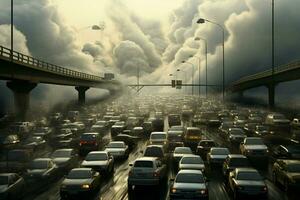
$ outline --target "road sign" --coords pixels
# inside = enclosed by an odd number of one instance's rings
[[[181,89],[182,87],[182,80],[176,80],[176,89]]]

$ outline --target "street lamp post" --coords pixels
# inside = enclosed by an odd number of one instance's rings
[[[222,88],[222,94],[223,100],[224,102],[225,92],[225,30],[222,25],[219,24],[215,22],[202,18],[198,19],[197,22],[198,24],[202,24],[206,22],[208,22],[217,26],[222,30],[222,36],[223,40],[222,44],[223,48],[223,60],[222,58],[223,66],[222,75],[223,79]]]
[[[274,31],[275,27],[274,12],[274,6],[275,8],[274,1],[275,0],[272,0],[272,80],[271,78],[272,83],[271,84],[273,88],[274,86],[274,82],[275,66],[275,51],[274,42],[275,44],[274,40],[275,30]],[[273,108],[275,103],[274,98],[275,97],[268,98],[271,99],[270,106],[272,108]]]
[[[198,41],[203,40],[205,43],[205,51],[206,67],[206,96],[207,98],[208,89],[207,84],[208,86],[208,54],[207,41],[206,39],[199,37],[197,37],[193,40]]]
[[[194,64],[190,62],[186,61],[182,61],[183,65],[184,63],[189,64],[192,66],[192,95],[194,95]]]
[[[183,72],[185,76],[185,80],[184,81],[186,85],[187,83],[187,72],[178,68],[177,71],[178,72]],[[186,94],[187,92],[186,87],[185,85],[185,89],[184,90]]]
[[[201,70],[200,72],[201,68],[201,58],[197,56],[193,55],[189,56],[192,57],[194,57],[198,59],[198,77],[199,75],[198,82],[198,86],[199,84],[198,91],[199,89],[198,93],[199,97],[201,93],[201,85],[200,87],[201,83]]]
[[[14,23],[13,18],[13,9],[14,11],[13,6],[13,0],[11,0],[11,62],[13,62],[13,47],[14,49],[13,44],[13,27]]]

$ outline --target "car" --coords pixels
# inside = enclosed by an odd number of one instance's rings
[[[128,175],[128,192],[131,193],[133,188],[131,187],[134,186],[160,186],[167,178],[167,166],[161,162],[158,158],[154,157],[142,157],[136,159],[133,164],[129,164],[131,168]]]
[[[0,189],[1,187],[0,194],[0,199],[3,200],[13,200],[22,198],[23,194],[24,196],[25,188],[25,182],[23,178],[17,174],[15,173],[0,173]]]
[[[203,159],[200,156],[196,155],[184,155],[179,162],[179,170],[186,169],[190,169],[201,170],[204,174],[205,170],[205,167]]]
[[[152,132],[150,136],[149,144],[154,145],[163,145],[164,149],[167,149],[168,148],[168,144],[167,133],[165,132]]]
[[[53,162],[51,158],[36,158],[30,163],[26,173],[25,174],[25,179],[26,183],[30,184],[32,183],[47,184],[57,179],[60,172],[57,165]]]
[[[65,129],[61,129],[59,133],[51,135],[51,138],[50,143],[52,147],[57,148],[69,148],[73,145],[73,141],[74,135],[70,128],[66,129],[65,127]]]
[[[198,144],[202,138],[202,134],[201,130],[197,127],[187,127],[186,130],[184,137],[184,142],[185,146],[188,146],[195,150]]]
[[[61,184],[60,187],[60,195],[61,199],[66,199],[70,197],[80,197],[84,198],[91,197],[95,192],[99,190],[101,181],[100,183],[101,176],[99,172],[97,172],[91,168],[73,168],[69,173],[64,179]]]
[[[178,125],[176,126],[171,126],[168,131],[180,131],[184,133],[185,131],[185,130],[184,126]]]
[[[271,152],[271,157],[276,160],[277,159],[294,159],[299,160],[300,158],[300,144],[292,144],[288,145],[279,145],[273,148],[273,150]]]
[[[114,139],[114,141],[122,141],[129,147],[129,151],[132,151],[137,145],[139,138],[135,136],[127,135],[129,134],[125,134],[121,133],[123,134],[118,134]]]
[[[288,191],[292,189],[296,189],[296,190],[300,188],[300,160],[293,160],[279,159],[273,164],[272,169],[273,180],[275,184],[280,184],[284,186],[285,191]]]
[[[60,168],[65,171],[68,171],[76,166],[78,162],[78,156],[74,149],[57,149],[52,153],[51,157],[54,163]]]
[[[241,142],[240,146],[240,150],[241,154],[246,156],[251,159],[263,159],[268,160],[268,148],[264,143],[262,139],[258,137],[246,137],[243,142]]]
[[[209,199],[209,194],[207,181],[204,176],[202,172],[199,170],[180,170],[177,174],[175,178],[176,179],[171,179],[171,183],[169,195],[170,200],[177,199]]]
[[[46,139],[45,141],[42,137],[38,136],[30,136],[32,137],[28,137],[26,140],[22,141],[22,147],[27,148],[25,149],[30,149],[34,151],[44,149],[46,145]]]
[[[33,157],[33,151],[26,149],[12,149],[14,150],[9,150],[6,154],[7,157],[5,161],[0,162],[0,171],[3,172],[8,172],[19,173],[21,174],[25,172],[30,162],[32,161]]]
[[[234,145],[238,145],[247,137],[243,129],[239,128],[229,128],[228,133],[227,132],[228,136],[228,138],[227,139],[230,143]]]
[[[223,164],[223,170],[222,168],[223,175],[225,179],[225,181],[228,181],[228,177],[230,172],[234,170],[236,169],[234,168],[244,168],[251,167],[248,158],[246,156],[239,154],[229,154],[226,158]]]
[[[100,127],[101,127],[101,129],[100,133],[105,132],[106,133],[110,126],[108,122],[104,120],[99,120],[101,121],[97,121],[94,125],[96,125]]]
[[[18,136],[19,135],[11,134],[9,135],[0,135],[0,151],[3,150],[16,149],[20,144],[20,140]]]
[[[265,123],[268,127],[269,125],[270,130],[276,133],[281,133],[286,134],[286,132],[290,132],[290,120],[286,118],[283,114],[277,113],[271,113],[266,116]]]
[[[113,156],[115,160],[116,159],[127,159],[129,156],[129,149],[125,142],[121,141],[113,141],[106,145],[106,146],[104,151],[109,152],[109,154]]]
[[[96,151],[100,148],[101,138],[100,134],[95,132],[91,133],[84,133],[80,136],[79,143],[79,152],[81,155],[87,153],[91,151]]]
[[[204,139],[199,142],[196,150],[196,154],[201,156],[202,158],[202,159],[206,160],[207,153],[209,152],[212,147],[216,147],[217,146],[215,142],[212,140]]]
[[[142,125],[145,135],[146,138],[148,135],[148,138],[153,131],[152,123],[153,122],[147,121],[142,124]]]
[[[168,117],[168,123],[170,127],[173,126],[177,125],[181,125],[181,121],[180,116],[179,114],[169,114]]]
[[[125,130],[125,125],[113,125],[111,128],[111,136],[114,137],[121,133]]]
[[[263,178],[256,169],[252,168],[236,168],[234,171],[230,172],[228,181],[230,190],[232,191],[234,199],[242,199],[246,197],[258,198],[267,199],[268,197],[268,189],[266,184]]]
[[[164,131],[164,120],[161,118],[156,118],[151,121],[152,125],[152,130],[156,132],[160,132]]]
[[[184,145],[184,135],[183,131],[177,131],[169,130],[167,133],[167,139],[169,144],[168,149],[169,152],[173,152],[176,147],[183,147]]]
[[[192,155],[193,153],[190,147],[176,147],[174,150],[173,154],[172,155],[173,161],[173,165],[175,168],[175,170],[178,166],[178,164],[182,157],[186,155]]]
[[[266,136],[267,135],[271,134],[271,133],[268,126],[264,125],[257,125],[255,128],[254,134],[257,136],[262,137]]]
[[[163,163],[167,163],[168,159],[167,154],[166,154],[162,145],[148,145],[143,153],[143,156],[146,157],[155,157],[159,158],[162,162]]]
[[[132,135],[135,136],[142,138],[144,137],[144,132],[143,127],[134,127],[132,130]]]
[[[108,175],[113,173],[114,171],[114,158],[108,152],[104,151],[92,151],[90,152],[89,152],[81,164],[81,167],[85,167],[94,169],[94,170],[104,174],[104,175]]]
[[[218,166],[222,166],[225,160],[230,153],[230,152],[228,148],[220,147],[212,147],[207,155],[207,161],[209,166],[211,167]]]

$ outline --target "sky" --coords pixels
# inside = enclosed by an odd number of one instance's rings
[[[222,42],[221,31],[214,25],[207,23],[199,25],[195,22],[202,17],[218,23],[225,28],[225,48],[226,84],[247,75],[270,69],[271,63],[271,0],[84,0],[14,0],[15,7],[14,18],[14,41],[16,50],[48,62],[65,67],[98,75],[109,72],[115,73],[118,80],[124,83],[136,83],[137,68],[140,69],[140,83],[169,83],[171,78],[167,75],[174,73],[179,68],[188,74],[187,84],[192,82],[192,66],[181,63],[184,60],[192,63],[195,70],[194,80],[205,81],[205,52],[203,41],[195,41],[194,38],[199,36],[206,39],[208,44],[208,84],[221,84]],[[275,57],[276,65],[286,64],[294,60],[299,60],[300,44],[299,35],[300,31],[299,14],[300,0],[275,0]],[[35,101],[44,104],[43,99],[51,100],[51,106],[65,98],[76,98],[76,92],[68,87],[49,86],[40,84],[33,92]],[[0,0],[0,45],[10,47],[10,0]],[[3,80],[0,84],[0,99],[5,102],[10,102],[12,94],[5,86]],[[145,88],[142,92],[165,92],[178,93],[182,91],[166,88]],[[286,83],[279,87],[278,92],[280,100],[286,99],[286,88],[290,83]],[[105,23],[104,31],[92,31],[90,25]],[[297,93],[299,82],[292,82],[289,93]],[[299,98],[298,94],[288,100],[296,102]],[[89,95],[94,96],[103,94],[89,91]],[[183,73],[178,73],[179,78],[184,79]],[[254,94],[264,94],[265,90],[260,93],[258,89]],[[52,95],[58,92],[62,95]]]

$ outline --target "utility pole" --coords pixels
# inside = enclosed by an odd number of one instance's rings
[[[13,27],[14,23],[13,16],[13,0],[11,0],[11,62],[13,62]]]

